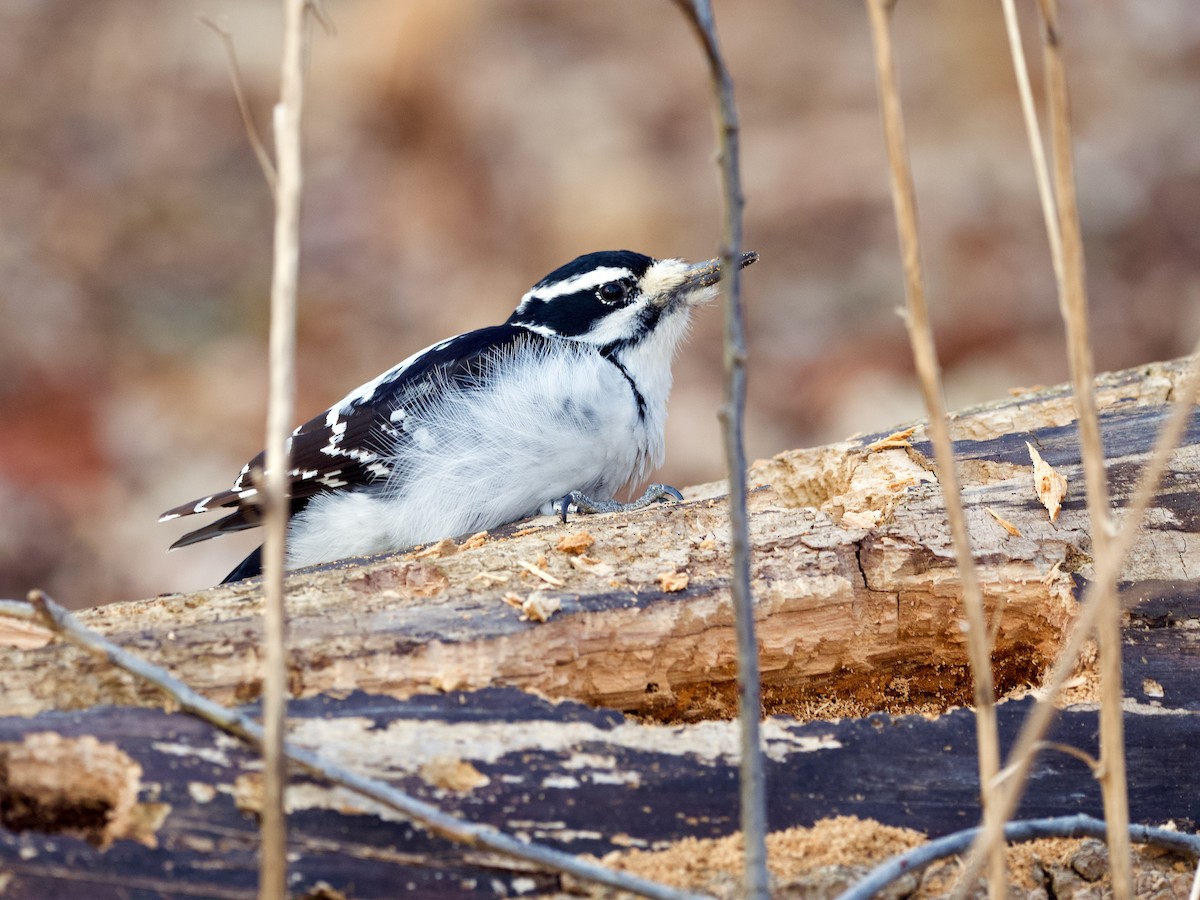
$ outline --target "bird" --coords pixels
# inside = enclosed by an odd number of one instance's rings
[[[291,570],[353,557],[370,556],[491,529],[538,514],[620,512],[683,497],[674,487],[652,483],[639,498],[626,504],[613,499],[620,490],[639,483],[665,459],[664,430],[675,354],[688,329],[693,308],[715,298],[721,274],[720,258],[695,263],[618,250],[587,253],[552,271],[527,291],[506,321],[433,343],[357,388],[291,433],[286,569]],[[222,509],[233,511],[173,542],[171,550],[262,524],[261,498],[256,477],[264,467],[264,452],[243,466],[231,487],[165,511],[160,522]],[[261,546],[225,577],[226,583],[261,575]],[[739,254],[738,269],[757,261],[756,252]]]

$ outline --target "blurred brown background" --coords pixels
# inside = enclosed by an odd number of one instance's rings
[[[271,0],[154,3],[9,0],[0,6],[0,576],[0,597],[41,586],[75,606],[214,584],[257,540],[224,540],[166,555],[185,524],[156,525],[161,509],[224,486],[262,443],[272,207],[236,110],[222,46],[195,16],[210,15],[233,30],[251,104],[264,129],[276,91],[281,12]],[[313,37],[301,290],[298,415],[306,418],[416,349],[444,336],[503,320],[531,282],[582,251],[627,247],[660,256],[706,257],[718,251],[720,209],[706,73],[685,20],[668,0],[504,0],[328,0],[338,33]],[[740,93],[747,241],[763,258],[744,278],[751,359],[747,449],[752,457],[884,428],[919,413],[905,336],[895,310],[903,299],[864,7],[846,0],[724,0],[715,11]],[[931,297],[951,406],[998,397],[1010,386],[1062,381],[1066,374],[1053,282],[998,3],[912,0],[899,5],[896,32]],[[1200,330],[1200,5],[1191,0],[1094,4],[1071,0],[1064,16],[1078,142],[1076,152],[1098,368],[1117,368],[1185,353]],[[681,485],[723,476],[715,409],[721,395],[720,309],[703,310],[678,367],[663,480]],[[1029,0],[1022,4],[1035,81],[1041,77]]]

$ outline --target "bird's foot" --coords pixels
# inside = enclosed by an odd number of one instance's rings
[[[578,514],[593,514],[632,511],[644,508],[655,502],[673,500],[679,502],[683,500],[682,494],[675,488],[667,485],[655,483],[648,486],[641,497],[629,503],[624,503],[614,500],[594,500],[580,491],[573,491],[553,503],[554,507],[564,524],[567,520],[568,510],[573,507]]]

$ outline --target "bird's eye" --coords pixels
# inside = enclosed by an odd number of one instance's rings
[[[621,303],[628,297],[629,291],[629,286],[626,282],[620,281],[615,281],[604,284],[597,289],[597,296],[604,304],[615,305]]]

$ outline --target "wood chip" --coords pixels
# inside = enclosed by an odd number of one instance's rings
[[[565,585],[564,581],[552,575],[536,565],[526,560],[518,559],[517,564],[545,582],[553,586],[561,587]]]
[[[416,554],[416,558],[426,558],[430,557],[441,558],[452,556],[459,551],[459,547],[452,538],[445,538],[440,541],[423,549]]]
[[[687,573],[672,571],[660,574],[657,579],[661,587],[664,592],[677,592],[685,590],[688,586],[689,580]]]
[[[555,550],[574,555],[578,555],[583,553],[594,545],[595,539],[586,530],[576,533],[562,536],[556,545]]]
[[[513,537],[521,537],[536,533],[544,529],[542,526],[532,526],[523,528],[513,533]]]
[[[490,784],[490,778],[469,762],[458,758],[442,756],[433,758],[419,768],[419,774],[429,785],[458,793],[464,793]]]
[[[581,571],[601,577],[611,575],[614,571],[611,565],[600,560],[586,555],[571,556],[568,561],[575,568]]]
[[[489,532],[485,530],[474,534],[469,537],[461,544],[459,549],[464,550],[472,550],[481,547],[487,543],[489,538]]]
[[[506,582],[511,578],[509,574],[502,572],[482,571],[473,576],[472,581],[481,580],[494,584],[501,584]]]
[[[535,591],[524,598],[514,592],[507,592],[501,599],[507,604],[521,611],[521,621],[547,622],[553,614],[561,609],[561,598],[542,591]]]
[[[874,452],[885,449],[901,449],[910,446],[908,439],[915,433],[917,425],[891,434],[886,437],[874,442],[866,447],[867,451]]]
[[[37,649],[47,645],[54,637],[53,632],[33,623],[15,619],[0,619],[0,646],[5,646],[23,650]]]
[[[560,598],[542,591],[535,591],[526,598],[522,605],[523,618],[535,622],[546,622],[553,614],[561,609],[562,604]]]
[[[1023,535],[1016,526],[999,515],[994,509],[988,507],[984,509],[1001,527],[1011,535],[1015,537],[1022,537]]]
[[[1031,443],[1026,441],[1033,465],[1034,485],[1035,492],[1039,500],[1047,510],[1051,521],[1055,521],[1061,509],[1061,503],[1067,492],[1068,483],[1066,479],[1043,460]]]

